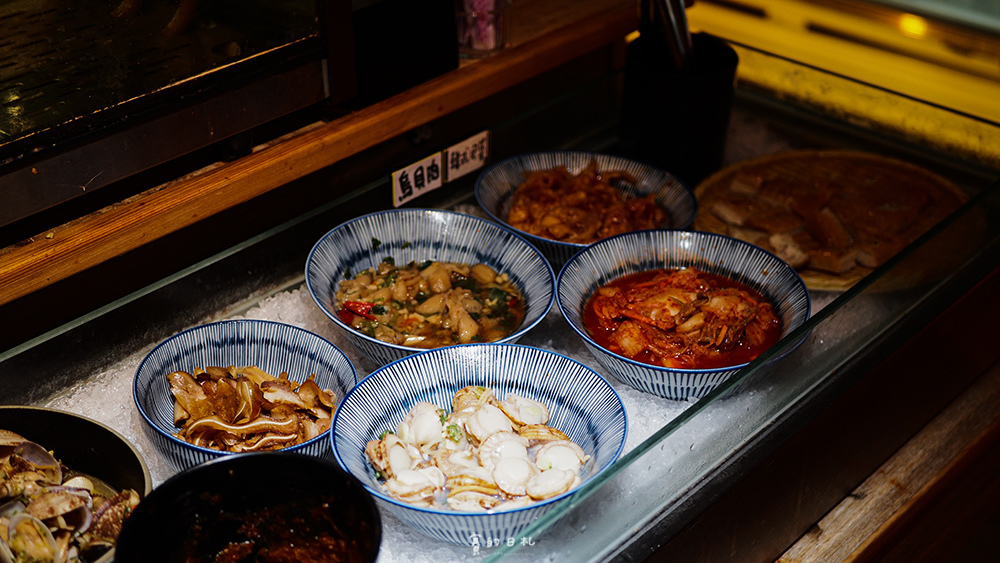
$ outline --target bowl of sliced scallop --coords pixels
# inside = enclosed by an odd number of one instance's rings
[[[152,481],[144,459],[125,437],[105,424],[81,415],[49,408],[21,406],[0,406],[0,561],[34,561],[108,563],[114,560],[114,553],[120,531],[129,514],[152,489]]]
[[[806,286],[792,267],[764,249],[724,235],[703,232],[670,230],[650,230],[623,234],[597,242],[574,256],[561,271],[557,284],[557,302],[562,315],[597,360],[617,379],[645,392],[676,400],[704,397],[803,324],[810,315],[811,302]],[[796,347],[805,337],[799,336]]]
[[[627,416],[620,397],[601,375],[581,363],[551,351],[515,344],[468,344],[430,350],[392,362],[367,376],[345,397],[335,417],[331,439],[336,462],[361,481],[383,509],[422,534],[440,541],[463,545],[480,545],[489,538],[521,539],[526,527],[577,493],[619,459],[627,434]]]
[[[322,457],[330,457],[328,434],[337,405],[356,381],[356,371],[347,356],[328,340],[306,329],[289,324],[263,320],[240,319],[214,322],[196,326],[173,335],[157,345],[140,362],[133,381],[133,394],[136,406],[144,422],[143,430],[165,461],[177,472],[217,458],[241,453],[283,451]]]
[[[317,306],[343,333],[351,344],[376,367],[424,350],[466,343],[515,342],[544,318],[554,302],[554,274],[542,254],[522,237],[492,222],[466,214],[434,209],[397,209],[365,215],[343,223],[325,234],[314,246],[306,263],[305,276],[308,291]]]
[[[625,232],[658,228],[686,229],[696,217],[698,204],[693,192],[669,172],[645,163],[616,155],[579,151],[550,151],[518,155],[491,165],[478,176],[474,189],[476,199],[482,209],[493,219],[520,234],[541,250],[557,273],[570,257],[595,241]]]

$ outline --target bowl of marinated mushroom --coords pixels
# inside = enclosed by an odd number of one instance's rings
[[[521,540],[521,534],[531,523],[577,493],[618,459],[627,435],[627,416],[620,397],[601,375],[581,363],[551,351],[515,344],[468,344],[425,351],[388,364],[365,378],[345,397],[335,417],[331,438],[337,462],[362,482],[383,509],[426,536],[454,544],[479,545],[496,538]]]
[[[796,333],[810,316],[811,299],[803,281],[790,265],[764,249],[728,236],[704,232],[669,230],[650,230],[623,234],[594,243],[570,259],[561,271],[557,284],[558,306],[564,318],[600,363],[617,379],[645,392],[676,400],[704,397],[761,355],[771,362],[781,356],[768,353],[778,342]],[[793,343],[800,344],[805,335],[797,334]]]
[[[417,352],[457,344],[501,342],[512,344],[543,319],[554,302],[554,273],[542,254],[522,237],[489,221],[466,214],[437,209],[397,209],[365,215],[343,223],[325,234],[313,247],[306,262],[305,279],[310,296],[323,313],[341,330],[351,344],[377,367]]]
[[[642,162],[614,155],[581,151],[551,151],[517,155],[489,166],[478,176],[474,190],[478,204],[492,219],[516,231],[541,250],[557,273],[569,258],[593,242],[618,234],[639,230],[662,228],[685,229],[693,222],[697,211],[697,200],[691,190],[669,172]]]
[[[133,396],[147,436],[170,466],[179,471],[213,459],[236,453],[286,451],[324,457],[330,456],[328,434],[337,405],[356,382],[356,371],[347,356],[328,340],[306,329],[285,323],[261,320],[226,320],[196,326],[174,335],[154,347],[139,364],[133,382]]]

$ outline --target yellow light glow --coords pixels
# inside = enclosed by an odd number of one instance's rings
[[[925,19],[911,14],[904,14],[900,17],[899,28],[904,34],[912,37],[921,38],[925,36],[927,32],[927,23]]]

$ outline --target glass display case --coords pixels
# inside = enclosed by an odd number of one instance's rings
[[[742,3],[701,0],[689,12],[692,27],[729,39],[740,55],[738,85],[724,158],[727,164],[764,154],[799,148],[855,148],[915,162],[949,178],[969,196],[966,204],[861,282],[844,292],[812,291],[813,314],[807,323],[702,400],[672,401],[643,394],[611,379],[626,405],[631,427],[625,453],[610,470],[588,483],[566,504],[535,522],[522,538],[483,538],[480,546],[452,546],[431,541],[388,517],[381,561],[413,560],[568,561],[642,560],[656,553],[688,560],[774,560],[803,532],[998,357],[989,331],[945,332],[937,344],[975,349],[962,363],[932,353],[920,371],[885,375],[878,369],[929,327],[948,322],[961,303],[996,288],[1000,258],[1000,141],[999,119],[960,100],[896,88],[807,58],[826,43],[795,57],[777,38],[765,44],[733,31],[741,27],[732,12],[758,20],[780,2]],[[131,396],[131,377],[144,352],[177,330],[210,320],[242,316],[291,322],[322,334],[349,354],[360,376],[374,370],[318,312],[302,285],[305,257],[314,242],[344,219],[391,206],[391,172],[481,130],[490,130],[492,160],[543,148],[615,151],[625,38],[636,26],[633,4],[617,0],[588,2],[581,10],[554,0],[523,8],[516,20],[512,48],[391,98],[256,148],[246,160],[215,166],[191,178],[179,178],[144,194],[151,222],[175,220],[188,208],[154,199],[160,193],[203,196],[208,219],[154,232],[125,226],[107,237],[149,236],[149,240],[116,240],[117,254],[33,287],[23,280],[25,271],[57,276],[59,255],[36,261],[23,247],[60,241],[71,226],[3,250],[0,274],[26,288],[0,295],[0,315],[18,321],[0,332],[0,403],[46,405],[82,412],[109,424],[137,443],[158,483],[172,474],[143,435]],[[520,343],[556,350],[605,373],[555,310]],[[831,451],[851,458],[836,470],[820,456],[794,467],[771,467],[809,428],[826,427]],[[477,213],[470,175],[411,204]],[[230,186],[267,185],[251,196],[216,203],[206,194]],[[748,482],[755,485],[758,505],[729,500]],[[860,428],[827,417],[830,409],[843,404]],[[841,2],[799,2],[843,14]],[[980,301],[980,315],[995,312],[995,301]],[[943,360],[954,366],[945,381],[938,378]],[[1000,83],[994,76],[977,76],[995,89]],[[800,482],[780,482],[791,469]],[[116,207],[100,215],[115,218]]]
[[[291,2],[144,2],[140,0],[86,3],[26,0],[10,0],[0,3],[0,13],[5,31],[0,89],[3,105],[0,122],[0,227],[6,227],[218,142],[227,141],[232,158],[250,149],[248,131],[329,98],[340,103],[354,92],[351,7],[344,2],[307,0]]]

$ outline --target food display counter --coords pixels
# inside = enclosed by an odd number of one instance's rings
[[[844,292],[811,291],[812,317],[803,325],[704,399],[673,402],[637,391],[608,376],[626,406],[630,433],[620,461],[517,538],[482,538],[479,546],[456,546],[429,540],[385,514],[381,561],[550,561],[657,560],[699,561],[832,560],[819,554],[820,537],[857,558],[908,546],[921,515],[965,476],[986,474],[984,453],[998,437],[988,400],[997,387],[994,315],[1000,313],[1000,196],[996,188],[1000,126],[989,116],[977,115],[740,42],[717,30],[740,54],[739,80],[726,143],[726,164],[792,148],[852,148],[913,161],[950,179],[968,195],[967,203],[875,272]],[[310,299],[302,274],[311,244],[343,220],[392,206],[391,173],[472,135],[489,130],[491,159],[545,149],[615,150],[626,39],[637,27],[635,4],[619,0],[547,0],[515,5],[512,46],[381,101],[340,114],[325,107],[317,120],[262,143],[247,156],[190,170],[166,167],[176,175],[101,209],[48,225],[0,250],[0,343],[0,403],[43,405],[80,413],[106,423],[128,437],[144,455],[156,485],[173,472],[145,437],[132,397],[132,377],[141,358],[159,341],[189,326],[223,318],[263,318],[294,324],[326,337],[349,355],[360,377],[376,368],[349,345]],[[905,446],[913,438],[940,445],[954,435],[932,432],[954,420],[964,421],[964,449],[949,450],[955,461],[905,483],[921,491],[869,507],[845,505],[860,486],[877,501],[879,468],[899,459],[923,459]],[[520,343],[552,350],[604,371],[554,308]],[[409,203],[482,215],[472,195],[473,173]],[[833,536],[836,515],[815,527],[835,506],[869,525],[867,539],[845,547],[843,536]],[[692,27],[714,32],[711,17],[700,23],[698,9],[719,10],[720,3],[691,8]],[[987,505],[996,484],[984,479],[981,498],[965,510]]]

